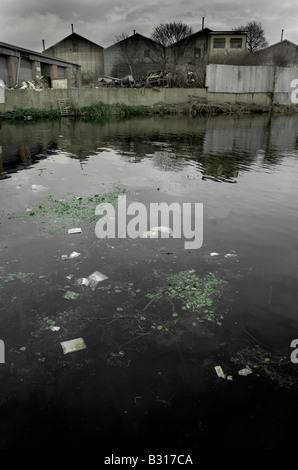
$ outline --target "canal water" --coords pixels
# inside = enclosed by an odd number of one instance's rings
[[[13,124],[2,122],[0,128],[0,216],[0,346],[0,449],[72,449],[96,448],[100,463],[108,456],[138,456],[145,461],[148,455],[188,455],[196,463],[203,449],[280,449],[296,443],[298,367],[292,341],[298,338],[297,210],[298,192],[298,116],[246,116],[180,117],[176,116],[94,122],[87,122],[65,118],[59,121]],[[119,194],[128,206],[148,209],[155,203],[176,204],[175,208],[191,207],[185,219],[202,235],[201,247],[186,247],[187,235],[173,236],[159,230],[155,238],[146,237],[100,238],[96,229],[95,207],[101,202],[114,202],[115,212],[107,223],[117,225]],[[80,338],[84,347],[67,353],[61,343]],[[85,280],[97,270],[106,277],[92,288]],[[162,218],[158,226],[171,228],[171,216],[166,224]],[[202,218],[194,212],[196,204],[203,208]],[[80,233],[68,234],[70,228],[81,228]]]

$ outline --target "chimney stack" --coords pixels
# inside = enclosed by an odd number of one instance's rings
[[[202,17],[202,31],[204,28],[204,17]]]
[[[281,37],[281,42],[283,40],[283,36],[284,30],[282,28]]]
[[[43,51],[45,51],[45,42],[43,38],[42,42],[43,46]]]
[[[73,25],[74,24],[71,24],[72,34],[74,32]]]
[[[133,34],[135,35],[136,34],[136,30],[133,30]]]

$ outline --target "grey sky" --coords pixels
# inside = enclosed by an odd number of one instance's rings
[[[292,1],[268,0],[253,0],[249,2],[245,0],[203,0],[199,2],[195,0],[188,0],[186,4],[178,0],[165,0],[148,2],[148,0],[126,0],[122,2],[114,0],[24,0],[15,2],[11,0],[1,0],[0,7],[0,41],[31,49],[37,51],[42,51],[42,40],[44,40],[46,48],[59,41],[71,33],[71,24],[74,24],[74,31],[103,47],[107,47],[113,44],[115,36],[124,32],[132,34],[133,30],[150,37],[154,27],[161,23],[172,21],[181,21],[191,26],[195,32],[201,29],[202,17],[205,17],[205,26],[213,30],[229,30],[240,25],[244,25],[251,20],[260,21],[265,31],[267,40],[271,44],[279,41],[281,37],[281,30],[285,29],[282,37],[298,44],[298,6]]]

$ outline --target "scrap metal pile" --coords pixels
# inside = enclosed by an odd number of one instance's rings
[[[124,87],[128,88],[131,87],[135,88],[148,87],[169,87],[173,86],[176,78],[173,73],[165,72],[151,72],[146,76],[138,79],[134,79],[133,75],[128,75],[122,78],[117,78],[105,75],[99,78],[98,77],[99,87],[109,87],[107,88]],[[185,79],[186,84],[189,85],[194,82],[196,77],[194,72],[187,72]]]

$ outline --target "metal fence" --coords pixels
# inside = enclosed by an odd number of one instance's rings
[[[273,101],[280,103],[290,103],[293,90],[292,81],[298,78],[298,68],[292,67],[258,66],[243,66],[215,64],[210,64],[207,67],[205,84],[209,93],[273,93]]]

